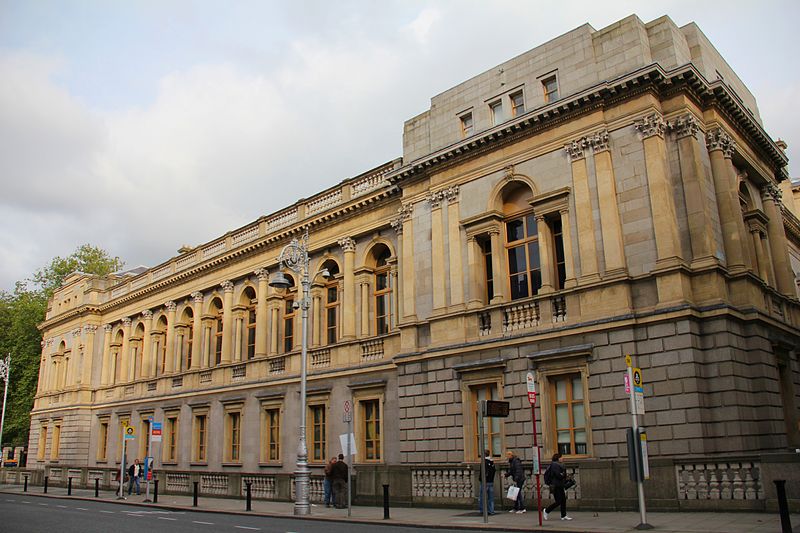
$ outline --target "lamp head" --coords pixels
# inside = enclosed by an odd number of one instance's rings
[[[327,280],[331,278],[331,274],[329,270],[327,268],[323,268],[320,273],[323,279]]]
[[[281,271],[277,271],[277,272],[273,274],[269,282],[269,286],[278,289],[285,289],[290,288],[291,284]]]

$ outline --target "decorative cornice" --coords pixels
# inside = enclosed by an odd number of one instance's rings
[[[655,136],[664,137],[664,133],[666,128],[666,124],[660,113],[653,113],[640,120],[635,121],[634,126],[641,136],[642,140]]]
[[[591,146],[594,154],[610,150],[610,143],[609,134],[607,130],[603,130],[585,138],[587,143]]]
[[[568,156],[571,162],[577,161],[585,157],[585,153],[584,151],[587,146],[586,140],[585,138],[581,138],[568,143],[563,147]]]
[[[736,146],[736,144],[728,133],[721,128],[716,128],[706,133],[706,145],[709,152],[720,150],[722,151],[725,158],[731,158]]]
[[[220,286],[226,294],[227,293],[232,293],[234,289],[234,284],[233,282],[229,280],[224,280],[220,285]]]
[[[269,273],[268,269],[264,268],[261,268],[256,270],[255,269],[254,273],[257,277],[259,281],[269,282]]]
[[[345,253],[351,252],[355,252],[355,246],[356,244],[354,239],[350,237],[346,237],[339,239],[338,243]]]
[[[667,124],[667,128],[679,138],[690,136],[694,137],[700,129],[698,122],[694,115],[690,114],[686,114],[668,122]]]
[[[191,293],[191,297],[195,303],[201,303],[204,301],[204,297],[203,293],[199,291],[196,291]]]
[[[151,320],[153,316],[153,312],[151,310],[147,309],[142,312],[142,317],[146,320]]]
[[[173,301],[169,301],[165,303],[165,306],[168,312],[175,312],[177,308],[177,304]]]

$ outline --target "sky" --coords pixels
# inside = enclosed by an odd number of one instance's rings
[[[587,22],[598,29],[634,13],[646,22],[667,14],[679,25],[695,21],[756,97],[767,133],[788,143],[790,161],[800,157],[800,70],[798,66],[800,1],[748,1],[510,1],[249,1],[0,0],[0,290],[9,290],[57,257],[68,255],[84,242],[103,248],[130,266],[154,266],[176,255],[181,244],[198,245],[402,155],[402,123],[429,108],[431,97],[477,74]],[[800,165],[789,163],[790,176],[800,179]]]

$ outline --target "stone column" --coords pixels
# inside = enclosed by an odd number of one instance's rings
[[[413,203],[404,203],[398,211],[398,216],[392,224],[402,240],[402,255],[400,259],[402,290],[402,298],[401,302],[404,321],[416,322],[416,308],[415,304],[416,292],[415,280],[414,249]]]
[[[577,286],[577,281],[575,277],[572,241],[571,236],[571,229],[569,217],[569,212],[567,209],[563,209],[559,211],[560,219],[561,217],[562,233],[565,261],[565,288],[571,288]]]
[[[258,289],[256,309],[256,336],[255,357],[262,357],[266,356],[268,352],[267,345],[267,329],[268,325],[267,314],[267,301],[269,273],[267,269],[257,269],[254,274],[258,277]]]
[[[588,172],[585,157],[585,150],[588,144],[586,140],[582,138],[565,145],[565,151],[570,159],[572,177],[580,257],[581,273],[580,280],[588,282],[599,280],[594,224],[588,177]]]
[[[667,164],[666,149],[664,134],[666,126],[662,116],[656,112],[635,123],[635,127],[640,133],[643,144],[648,185],[652,216],[656,244],[657,258],[656,268],[667,267],[679,264],[682,258],[672,184]]]
[[[152,329],[152,320],[153,314],[151,310],[148,309],[142,312],[142,317],[144,325],[144,330],[141,349],[142,364],[141,375],[146,378],[151,376],[152,374],[150,367],[150,352],[151,346],[150,337]]]
[[[318,286],[314,286],[311,291],[312,295],[312,336],[311,343],[312,347],[319,347],[321,344],[322,324],[323,320],[324,306],[322,302],[323,297],[327,298],[325,289]]]
[[[104,339],[101,374],[101,385],[109,385],[111,381],[111,350],[110,346],[111,344],[111,335],[114,327],[110,324],[106,324],[104,327]]]
[[[129,361],[130,353],[130,345],[131,319],[127,317],[122,318],[123,330],[123,338],[122,345],[120,349],[120,381],[125,382],[130,381],[130,377],[129,373],[132,366]]]
[[[540,268],[542,284],[538,294],[545,294],[554,292],[554,286],[553,282],[555,265],[554,251],[551,246],[552,238],[550,229],[545,219],[544,215],[536,215],[537,226],[538,242],[540,257]]]
[[[753,247],[755,255],[755,265],[757,268],[758,274],[765,283],[771,284],[771,280],[768,274],[769,267],[762,241],[761,231],[754,224],[750,228],[751,238],[753,243]]]
[[[481,275],[484,271],[483,258],[483,254],[476,236],[473,235],[468,237],[467,243],[468,257],[469,281],[469,294],[468,309],[476,309],[483,306],[482,278],[486,279]]]
[[[620,275],[626,273],[626,264],[621,222],[617,200],[616,184],[609,144],[609,135],[607,131],[601,131],[587,139],[593,149],[601,227],[606,276]]]
[[[735,144],[729,135],[722,129],[718,128],[707,132],[706,137],[706,143],[710,158],[725,252],[727,269],[731,272],[740,272],[746,269],[747,264],[744,243],[745,233],[739,198],[737,179],[731,163],[732,154],[735,148]]]
[[[193,315],[192,338],[192,348],[191,369],[195,369],[201,367],[203,354],[202,333],[202,317],[204,297],[202,292],[197,291],[191,294],[193,301]]]
[[[431,216],[431,274],[432,288],[433,314],[439,314],[445,312],[446,304],[446,282],[447,274],[445,270],[444,253],[444,242],[442,214],[441,204],[443,197],[442,191],[431,192],[426,198],[430,206]]]
[[[448,201],[447,213],[449,261],[450,287],[450,306],[458,309],[463,308],[465,302],[464,289],[464,277],[462,253],[460,220],[459,213],[459,200],[460,196],[459,189],[457,185],[443,191],[444,197]]]
[[[243,339],[242,335],[243,325],[243,319],[240,315],[235,318],[234,350],[233,357],[235,362],[242,362],[242,347]]]
[[[83,329],[86,339],[83,356],[83,361],[81,371],[81,384],[84,386],[91,386],[92,378],[92,372],[94,357],[94,348],[95,336],[97,329],[97,325],[85,325]]]
[[[39,369],[37,387],[37,393],[41,393],[46,390],[45,383],[46,365],[46,355],[45,350],[48,342],[43,339],[40,343],[41,348]]]
[[[271,305],[271,322],[270,345],[269,354],[274,355],[278,353],[279,327],[279,312],[278,303],[276,302]]]
[[[369,328],[369,317],[370,313],[369,290],[370,286],[368,277],[365,275],[361,275],[359,280],[360,290],[360,314],[361,318],[360,331],[360,338],[364,338],[369,337],[370,333]]]
[[[791,297],[796,297],[796,292],[794,284],[794,278],[788,253],[788,245],[784,228],[781,206],[781,190],[771,182],[765,186],[762,196],[765,214],[768,218],[767,229],[769,243],[775,275],[776,287],[781,294]]]
[[[708,191],[710,186],[702,160],[701,147],[696,136],[699,130],[699,125],[693,115],[688,114],[671,121],[668,125],[669,129],[676,135],[677,140],[680,168],[682,178],[691,243],[693,268],[716,264],[715,247],[713,232],[713,225]]]
[[[76,385],[80,377],[80,369],[78,366],[80,362],[80,357],[81,353],[80,349],[82,332],[82,328],[78,327],[72,331],[73,339],[70,358],[71,362],[66,369],[67,373],[66,380],[66,387],[70,387]]]
[[[503,267],[505,249],[503,245],[500,229],[490,229],[489,232],[491,251],[491,256],[493,279],[493,295],[490,302],[492,304],[501,303],[509,301],[508,290],[508,277],[506,271]]]
[[[355,279],[354,275],[355,263],[355,242],[351,237],[346,237],[338,241],[344,252],[344,285],[342,309],[346,311],[342,313],[342,340],[352,340],[355,336],[355,313],[351,311],[354,310],[356,297],[355,292]]]
[[[221,364],[226,364],[231,362],[232,337],[232,316],[233,294],[234,286],[233,282],[226,280],[221,285],[224,292],[223,303],[224,307],[223,312],[223,330],[222,341]]]
[[[175,317],[177,305],[174,301],[169,301],[166,303],[167,315],[167,329],[165,342],[166,344],[166,355],[165,374],[175,373],[175,368],[174,360],[175,354],[175,340]]]

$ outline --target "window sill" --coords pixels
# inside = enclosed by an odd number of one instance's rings
[[[208,466],[208,463],[204,461],[192,461],[194,462],[190,462],[190,466]]]
[[[161,465],[164,466],[175,466],[179,463],[176,461],[170,460],[168,461],[162,461]],[[194,463],[193,463],[191,464],[196,464]]]
[[[259,462],[259,467],[282,467],[283,463],[278,461],[270,461],[266,462]]]
[[[232,462],[228,461],[230,462],[223,462],[222,465],[224,467],[241,467],[243,463],[239,462]]]

